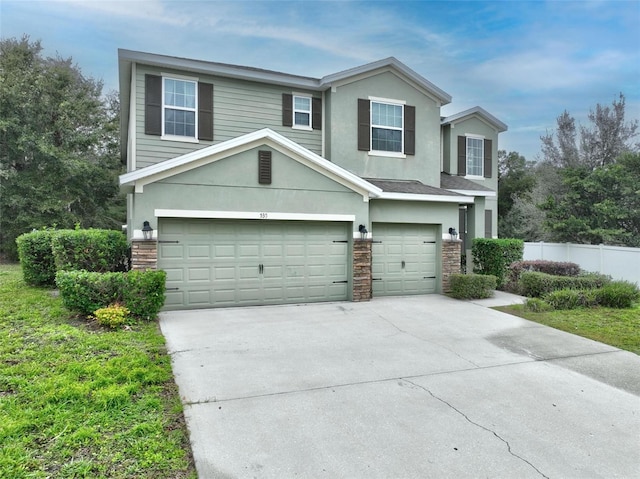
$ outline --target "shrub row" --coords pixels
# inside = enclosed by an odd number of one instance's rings
[[[580,267],[578,264],[570,262],[559,262],[544,260],[530,260],[526,261],[516,261],[509,266],[509,279],[513,284],[518,282],[521,274],[526,271],[529,272],[538,272],[560,276],[578,276],[581,271]]]
[[[600,288],[612,280],[609,276],[592,273],[579,275],[574,277],[568,276],[558,276],[537,272],[522,272],[519,283],[519,290],[524,296],[533,297],[542,297],[551,292],[564,289],[591,289]]]
[[[493,292],[496,288],[497,278],[492,275],[466,274],[452,274],[450,277],[451,296],[458,299],[478,299],[493,297]]]
[[[636,284],[625,281],[613,281],[598,289],[564,289],[550,292],[544,296],[544,300],[537,298],[529,298],[525,304],[525,308],[534,312],[541,312],[553,309],[560,310],[574,309],[582,307],[591,307],[600,306],[614,308],[629,308],[633,306],[633,303],[640,299],[640,291]]]
[[[499,239],[477,238],[473,240],[472,249],[474,269],[474,273],[485,275],[492,275],[496,277],[497,283],[497,287],[501,287],[506,283],[509,265],[517,261],[522,260],[524,248],[524,244],[523,240],[515,239]]]
[[[18,252],[25,282],[34,286],[54,286],[56,271],[61,270],[83,270],[103,272],[126,271],[128,264],[128,244],[125,236],[120,231],[93,229],[63,230],[46,229],[24,234],[17,238]]]
[[[113,304],[121,304],[126,307],[134,318],[149,320],[155,319],[165,301],[165,271],[146,271],[112,272],[103,273],[83,271],[59,271],[56,276],[56,284],[59,289],[64,305],[70,310],[88,316],[97,310]]]

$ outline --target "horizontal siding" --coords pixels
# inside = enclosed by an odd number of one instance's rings
[[[269,128],[292,140],[317,154],[321,154],[322,146],[321,130],[312,131],[298,130],[282,126],[282,93],[293,93],[290,88],[262,84],[258,83],[197,75],[200,81],[208,82],[214,84],[214,142],[202,141],[195,143],[162,140],[158,137],[144,134],[144,104],[145,74],[161,74],[158,70],[145,66],[138,66],[136,84],[136,168],[142,168],[163,161],[264,128]],[[163,73],[171,73],[165,69]]]

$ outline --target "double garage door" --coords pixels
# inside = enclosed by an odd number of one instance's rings
[[[348,230],[347,223],[326,223],[322,222],[237,220],[231,221],[196,219],[161,219],[159,224],[158,266],[167,272],[167,292],[166,309],[174,309],[326,301],[338,301],[348,299]]]
[[[436,240],[437,228],[432,225],[406,224],[374,223],[373,228],[374,242],[372,246],[372,262],[373,296],[422,294],[435,293],[437,287],[436,270]]]

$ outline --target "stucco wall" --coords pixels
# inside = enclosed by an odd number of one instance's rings
[[[326,154],[331,161],[360,176],[389,179],[414,179],[433,186],[439,187],[440,161],[440,109],[437,102],[389,71],[385,71],[338,87],[325,94],[330,97],[331,108],[327,118],[327,132],[332,138]],[[400,158],[370,155],[368,151],[358,151],[357,138],[357,111],[359,98],[366,99],[370,96],[392,100],[406,101],[406,105],[416,106],[416,137],[415,154]]]

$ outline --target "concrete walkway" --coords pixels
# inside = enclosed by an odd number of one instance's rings
[[[379,298],[367,303],[331,303],[173,312],[161,313],[161,321],[183,402],[199,478],[545,478],[640,478],[640,356],[502,313],[471,302],[457,301],[444,296]]]

